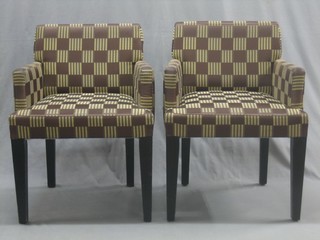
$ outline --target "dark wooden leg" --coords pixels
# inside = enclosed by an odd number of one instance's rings
[[[299,221],[300,219],[301,210],[302,194],[303,188],[304,168],[305,164],[306,142],[306,137],[303,137],[299,138],[291,138],[291,151],[290,149],[291,157],[291,217],[293,221]]]
[[[46,142],[46,152],[47,170],[47,184],[49,188],[54,188],[56,185],[56,167],[55,160],[56,156],[55,151],[55,140],[53,139],[47,139]]]
[[[175,219],[176,200],[177,184],[178,163],[179,153],[179,138],[177,137],[167,137],[166,140],[166,170],[167,178],[166,176],[167,186],[167,220],[170,221],[174,221]]]
[[[15,182],[16,194],[18,210],[19,223],[24,224],[28,223],[28,158],[27,141],[23,139],[16,139],[12,140],[11,139],[14,171]]]
[[[134,185],[134,138],[127,138],[126,141],[126,166],[127,182],[127,186],[129,187],[133,187]]]
[[[140,163],[141,175],[142,195],[143,209],[144,221],[147,222],[151,222],[152,214],[151,216],[152,206],[152,137],[139,138]]]
[[[265,185],[267,182],[268,164],[268,160],[269,144],[269,139],[267,138],[261,138],[260,141],[260,165],[259,184],[261,185]]]
[[[190,157],[190,138],[182,138],[182,174],[181,181],[183,186],[187,186],[189,183],[189,175]]]

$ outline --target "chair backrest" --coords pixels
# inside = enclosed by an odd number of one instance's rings
[[[44,87],[44,96],[57,93],[79,93],[86,92],[105,93],[110,92],[127,94],[133,96],[133,76],[134,64],[143,58],[143,34],[139,24],[49,24],[37,26],[36,30],[34,46],[34,60],[43,63]]]
[[[194,21],[192,22],[179,22],[175,24],[172,49],[172,56],[182,62],[183,80],[183,94],[194,91],[211,90],[238,90],[259,91],[271,94],[272,90],[272,70],[274,62],[281,57],[281,43],[279,26],[276,22],[256,21]]]

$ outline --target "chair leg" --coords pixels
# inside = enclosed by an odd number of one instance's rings
[[[178,165],[179,151],[179,138],[177,137],[167,137],[166,140],[166,172],[167,178],[166,176],[167,186],[167,220],[170,221],[174,221],[175,219],[176,202],[177,182]]]
[[[151,222],[152,217],[151,213],[152,209],[152,137],[139,138],[140,163],[141,175],[142,195],[143,209],[144,221],[147,222]]]
[[[47,186],[50,188],[54,188],[56,185],[56,167],[55,160],[56,156],[55,149],[55,140],[53,139],[46,139],[46,152],[47,170]]]
[[[134,138],[126,138],[126,166],[127,182],[127,186],[129,187],[133,187],[134,185]]]
[[[11,139],[14,171],[16,194],[18,210],[19,223],[24,224],[28,223],[28,158],[27,141],[23,139]]]
[[[261,138],[260,141],[260,167],[259,180],[259,184],[261,185],[265,185],[267,182],[268,164],[268,160],[269,144],[269,139],[267,138]]]
[[[302,196],[303,186],[304,170],[305,164],[306,142],[306,137],[302,137],[300,138],[291,138],[291,147],[290,151],[291,155],[290,157],[291,159],[291,217],[293,221],[300,221],[301,208]]]
[[[182,138],[182,174],[181,181],[183,186],[187,186],[189,183],[189,175],[190,157],[190,138]]]

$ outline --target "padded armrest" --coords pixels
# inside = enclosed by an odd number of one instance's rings
[[[305,80],[305,72],[303,68],[294,65],[286,62],[285,60],[280,59],[275,61],[274,66],[272,77],[273,92],[273,96],[288,107],[291,108],[298,108],[303,109],[303,99]]]
[[[144,61],[139,61],[135,64],[134,75],[134,99],[138,105],[146,109],[150,109],[154,114],[154,103],[155,105],[154,96],[154,75],[152,67],[147,63]]]
[[[30,107],[37,102],[43,98],[43,79],[41,63],[35,62],[14,70],[13,73],[14,96],[15,102],[15,110],[24,109]]]
[[[181,63],[180,61],[176,59],[172,59],[168,64],[165,69],[164,74],[164,85],[163,83],[164,91],[164,110],[168,109],[169,108],[177,107],[179,103],[182,96],[182,70]]]

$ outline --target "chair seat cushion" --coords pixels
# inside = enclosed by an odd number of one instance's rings
[[[64,138],[105,138],[128,137],[141,137],[152,136],[154,119],[151,111],[146,109],[139,108],[132,97],[124,94],[110,93],[105,94],[85,93],[74,94],[69,93],[65,94],[59,94],[51,95],[41,100],[30,108],[19,110],[9,116],[11,139],[18,139],[41,138],[49,139]]]
[[[165,112],[166,136],[189,137],[258,137],[262,138],[277,137],[302,137],[307,136],[308,121],[308,117],[306,113],[300,109],[288,108],[270,95],[261,92],[239,91],[200,91],[189,93],[183,96],[178,107],[169,109]]]

